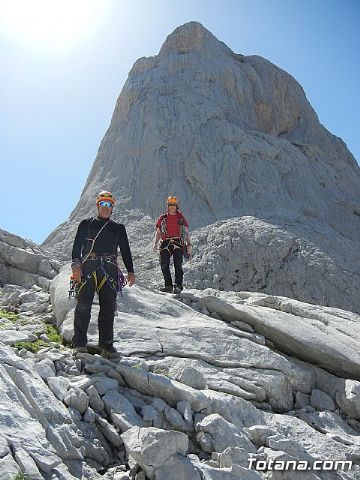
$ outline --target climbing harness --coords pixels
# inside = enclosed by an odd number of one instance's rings
[[[170,256],[172,255],[175,249],[180,248],[182,251],[183,249],[183,244],[180,238],[178,237],[174,237],[172,238],[168,238],[163,241],[163,243],[167,242],[166,246],[165,246],[161,248],[160,246],[160,255],[162,251],[167,250]],[[171,247],[173,247],[171,252],[170,249]]]
[[[163,242],[169,240],[165,247],[161,248],[160,246],[160,253],[166,249],[171,257],[173,251],[177,248],[181,248],[183,255],[186,260],[192,258],[188,252],[188,247],[189,243],[188,241],[187,232],[182,213],[178,210],[178,219],[179,237],[166,238],[167,232],[167,213],[163,214],[160,225],[160,229],[161,235]],[[173,246],[172,253],[169,248],[169,247]]]
[[[89,279],[93,279],[95,285],[96,291],[99,295],[100,289],[104,286],[106,282],[117,294],[119,291],[122,297],[122,291],[127,282],[118,264],[116,255],[98,254],[91,253],[87,255],[85,260],[82,263],[84,266],[85,262],[95,261],[99,263],[90,273],[85,276],[83,281],[79,284],[78,289],[78,294]],[[117,280],[110,276],[106,270],[106,264],[109,264],[115,266],[117,270]],[[99,273],[102,273],[102,278],[99,282]]]
[[[90,250],[81,261],[80,265],[83,268],[86,262],[93,261],[100,262],[90,273],[83,277],[83,279],[80,283],[76,283],[73,278],[73,276],[70,277],[70,281],[69,298],[76,296],[77,297],[84,286],[90,279],[94,280],[95,287],[98,294],[106,282],[117,294],[119,291],[122,297],[122,291],[127,282],[118,264],[117,255],[101,254],[97,254],[93,253],[95,242],[103,230],[109,222],[106,222],[100,229],[94,238],[85,238],[85,240],[90,241]],[[106,270],[106,264],[110,264],[116,267],[117,271],[117,280],[110,276]],[[98,274],[100,271],[103,275],[101,280],[99,283]]]

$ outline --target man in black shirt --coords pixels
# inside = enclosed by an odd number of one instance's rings
[[[127,282],[129,286],[134,285],[135,279],[132,258],[126,231],[124,225],[110,220],[115,200],[112,194],[107,191],[101,191],[96,198],[98,214],[97,218],[90,218],[82,221],[79,225],[73,246],[72,255],[72,266],[73,278],[78,286],[78,298],[74,318],[74,329],[73,344],[75,353],[87,352],[87,333],[91,315],[91,309],[95,291],[98,293],[100,309],[98,318],[99,336],[99,346],[102,356],[109,357],[117,357],[118,353],[113,345],[113,328],[117,293],[125,285],[125,281],[117,263],[117,248],[120,248],[121,255],[128,273]]]

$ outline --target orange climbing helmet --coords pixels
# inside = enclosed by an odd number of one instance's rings
[[[167,205],[169,205],[173,204],[178,205],[179,202],[178,201],[176,197],[174,196],[169,196],[167,199]]]
[[[115,199],[111,192],[107,191],[102,191],[97,195],[96,200],[96,205],[98,205],[100,201],[107,201],[111,202],[114,207],[115,201]]]

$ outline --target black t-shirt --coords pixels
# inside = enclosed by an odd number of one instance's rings
[[[89,253],[94,239],[102,227],[106,224],[96,240],[91,253],[102,255],[117,255],[117,248],[119,247],[123,261],[128,273],[134,273],[132,257],[128,241],[126,230],[124,225],[111,220],[105,220],[98,217],[83,220],[79,225],[73,246],[72,257],[73,262],[78,261]]]

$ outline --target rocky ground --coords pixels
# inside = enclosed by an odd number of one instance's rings
[[[74,300],[68,298],[68,265],[53,282],[50,294],[36,286],[31,289],[7,285],[1,290],[0,353],[0,470],[2,479],[15,479],[20,471],[29,479],[144,479],[167,480],[272,479],[360,479],[360,473],[360,360],[358,351],[359,317],[350,312],[307,304],[286,298],[246,292],[220,292],[216,290],[192,290],[175,297],[139,287],[126,288],[123,297],[119,297],[116,321],[116,345],[123,357],[113,362],[96,354],[73,355],[71,349],[52,336],[50,325],[56,323],[66,342],[71,336]],[[248,470],[249,458],[279,462],[295,459],[299,461],[340,460],[353,462],[351,470],[292,472]],[[96,343],[96,304],[90,330],[90,341]]]

